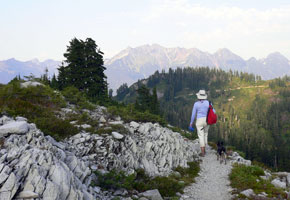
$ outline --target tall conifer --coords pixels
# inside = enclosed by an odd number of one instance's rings
[[[59,75],[58,77],[60,88],[61,89],[68,86],[73,86],[86,93],[89,98],[94,101],[107,99],[108,95],[106,77],[104,73],[105,67],[104,68],[103,54],[98,47],[93,39],[87,38],[85,41],[75,38],[70,41],[70,44],[67,48],[67,52],[63,55],[66,59],[62,65],[59,69]]]

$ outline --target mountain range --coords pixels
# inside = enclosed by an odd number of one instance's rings
[[[187,48],[166,48],[154,43],[153,45],[145,45],[134,48],[129,47],[119,53],[110,59],[105,59],[105,66],[107,69],[105,72],[108,78],[109,87],[115,90],[123,83],[130,85],[140,79],[146,78],[157,70],[163,70],[167,71],[169,68],[186,67],[207,66],[211,68],[215,68],[225,70],[240,71],[252,73],[259,75],[264,79],[270,79],[290,74],[290,61],[284,56],[278,52],[271,53],[265,58],[261,59],[257,59],[253,57],[247,60],[244,59],[225,48],[219,50],[213,54],[208,53],[195,48],[185,49]],[[50,75],[57,72],[57,68],[60,64],[60,61],[48,60],[41,62],[36,59],[24,62],[18,61],[12,58],[8,60],[0,61],[0,83],[7,83],[17,75],[21,75],[22,76],[32,74],[38,76],[44,73],[45,68],[48,68]]]
[[[154,43],[153,45],[146,45],[134,48],[129,47],[112,58],[105,61],[107,69],[108,82],[112,88],[118,88],[121,84],[126,82],[130,85],[140,79],[146,78],[157,70],[163,70],[167,71],[169,68],[205,66],[225,70],[240,71],[252,73],[259,75],[266,80],[275,78],[290,74],[290,61],[284,56],[278,52],[271,53],[265,58],[261,59],[257,59],[253,57],[248,60],[244,60],[244,59],[225,48],[219,50],[213,54],[208,53],[195,48],[185,49],[187,48],[166,48]]]
[[[50,59],[41,62],[37,59],[35,59],[28,61],[23,62],[15,59],[16,58],[11,58],[11,59],[0,61],[0,83],[4,83],[5,84],[7,83],[14,78],[19,75],[22,77],[24,76],[28,76],[32,74],[36,77],[40,77],[41,75],[45,73],[45,69],[47,68],[48,70],[49,76],[51,76],[58,71],[57,69],[61,62]]]

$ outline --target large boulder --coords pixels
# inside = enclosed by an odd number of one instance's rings
[[[0,137],[4,137],[8,135],[9,134],[24,134],[28,132],[29,128],[29,127],[26,121],[16,121],[12,120],[14,121],[9,121],[9,122],[1,126],[0,127]]]
[[[285,189],[286,187],[286,183],[277,178],[273,180],[272,179],[271,184],[272,184],[276,187]]]

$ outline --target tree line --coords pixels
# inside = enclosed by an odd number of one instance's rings
[[[278,89],[278,96],[272,98],[270,104],[268,100],[257,95],[251,105],[249,109],[245,111],[246,117],[242,119],[238,116],[242,113],[231,107],[230,112],[227,117],[220,115],[221,121],[214,127],[213,134],[210,136],[212,140],[216,140],[223,139],[227,144],[235,146],[238,149],[244,152],[247,158],[253,160],[263,163],[272,168],[277,170],[290,171],[290,126],[289,122],[290,118],[290,88],[286,86]]]
[[[289,77],[278,78],[269,82],[269,88],[275,95],[269,99],[259,95],[250,100],[249,106],[243,110],[239,109],[239,106],[235,105],[235,100],[230,105],[227,99],[233,96],[232,92],[226,89],[232,87],[228,84],[235,83],[242,83],[248,85],[254,85],[261,81],[261,77],[246,73],[240,72],[227,72],[215,69],[203,68],[178,68],[174,70],[170,69],[166,74],[164,71],[155,73],[147,79],[136,83],[131,88],[124,84],[117,92],[117,97],[122,100],[128,102],[132,102],[137,97],[136,88],[141,87],[143,83],[150,89],[156,88],[159,93],[160,109],[163,116],[167,121],[173,125],[186,129],[188,126],[192,110],[193,103],[197,100],[195,94],[200,88],[209,91],[209,99],[213,101],[214,105],[218,112],[218,123],[211,127],[209,136],[211,141],[224,140],[227,145],[232,145],[237,149],[244,152],[247,158],[253,160],[263,163],[278,170],[290,171],[290,127],[289,123],[290,117],[290,101]],[[242,97],[246,101],[248,97]]]

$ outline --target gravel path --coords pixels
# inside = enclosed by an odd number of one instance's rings
[[[209,148],[208,147],[206,156],[202,158],[202,161],[200,165],[201,169],[199,176],[195,178],[195,183],[189,186],[184,189],[184,193],[180,199],[183,200],[230,200],[232,197],[231,193],[232,189],[229,185],[230,183],[228,176],[231,171],[231,165],[229,160],[225,166],[224,162],[222,165],[218,160],[217,162],[216,151]]]

